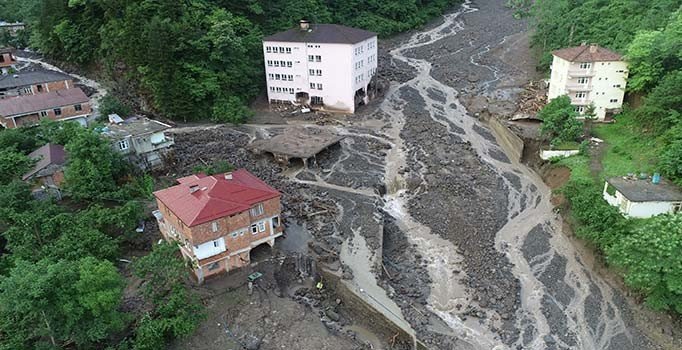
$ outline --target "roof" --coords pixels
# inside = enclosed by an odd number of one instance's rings
[[[22,179],[26,180],[40,171],[51,165],[63,165],[66,161],[66,153],[64,147],[61,145],[51,144],[47,144],[31,152],[28,157],[37,161],[33,168],[30,171],[23,175]]]
[[[168,129],[171,127],[170,125],[144,117],[135,116],[124,120],[119,123],[110,123],[101,130],[103,135],[115,139],[120,139],[131,136],[135,136],[154,133]]]
[[[33,95],[24,95],[8,99],[0,100],[0,116],[4,117],[8,117],[16,115],[21,115],[64,106],[88,102],[89,99],[80,88],[73,88],[71,89],[61,90]]]
[[[300,127],[288,128],[281,134],[268,139],[255,140],[247,147],[259,153],[264,152],[269,152],[275,155],[284,155],[291,158],[296,158],[307,159],[312,157],[331,146],[340,142],[344,137],[324,129]]]
[[[605,48],[593,44],[591,45],[583,45],[575,47],[566,48],[554,51],[551,53],[554,55],[571,62],[588,62],[611,61],[622,61],[622,56],[620,54]]]
[[[189,176],[176,180],[181,184],[155,192],[155,197],[166,206],[186,225],[190,227],[248,210],[254,205],[269,199],[278,197],[282,194],[243,168],[230,173],[209,176],[202,174]],[[227,178],[231,174],[231,179]]]
[[[38,70],[36,71],[23,71],[8,75],[0,76],[0,89],[5,88],[11,88],[21,86],[39,84],[48,82],[68,80],[72,80],[71,76],[59,72],[48,70]]]
[[[622,177],[608,178],[606,181],[614,187],[625,197],[629,200],[635,202],[675,201],[682,201],[682,191],[676,186],[667,181],[662,179],[659,184],[654,184],[648,179],[631,179]]]
[[[280,32],[264,38],[264,41],[293,42],[321,43],[344,44],[354,44],[376,36],[376,33],[360,29],[334,24],[311,24],[309,30],[301,30],[299,26],[283,32]]]

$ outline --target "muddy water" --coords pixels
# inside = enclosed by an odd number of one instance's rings
[[[387,132],[395,144],[387,155],[385,179],[389,192],[386,197],[386,211],[393,216],[410,241],[428,261],[427,269],[432,281],[427,307],[449,325],[453,334],[477,349],[502,349],[513,348],[536,349],[638,349],[653,347],[633,326],[621,295],[600,278],[586,269],[574,248],[561,232],[561,223],[550,202],[550,190],[535,173],[522,164],[495,156],[500,147],[494,139],[486,138],[479,130],[483,127],[478,120],[467,115],[467,111],[459,102],[456,90],[431,77],[432,61],[410,57],[407,53],[456,35],[465,27],[463,17],[478,10],[468,0],[459,11],[445,16],[441,25],[424,32],[417,33],[389,53],[393,58],[404,62],[415,68],[418,75],[405,83],[392,85],[380,109],[391,117],[393,127]],[[401,91],[406,87],[414,89],[425,102],[424,107],[434,121],[447,127],[448,131],[469,142],[483,161],[489,164],[494,171],[505,183],[509,191],[507,223],[498,231],[495,241],[496,248],[505,254],[514,267],[512,271],[521,284],[520,307],[516,313],[515,331],[520,335],[513,344],[504,344],[492,330],[496,325],[490,309],[484,322],[462,321],[455,306],[471,304],[472,299],[463,284],[464,275],[451,272],[461,270],[462,258],[452,243],[430,232],[430,228],[421,224],[409,215],[408,200],[415,194],[405,191],[405,180],[399,171],[407,165],[405,143],[400,133],[407,120],[403,112],[405,104],[413,103],[401,97]],[[492,71],[492,79],[481,84],[484,90],[488,90],[501,78],[498,69],[478,63],[491,49],[486,45],[470,57],[470,64]],[[418,173],[419,177],[425,182],[424,174]],[[500,34],[502,42],[507,38]]]

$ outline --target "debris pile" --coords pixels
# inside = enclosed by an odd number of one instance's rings
[[[524,88],[524,90],[520,93],[517,104],[518,109],[516,114],[515,119],[522,118],[534,118],[537,114],[547,102],[547,89],[544,81],[530,81]]]

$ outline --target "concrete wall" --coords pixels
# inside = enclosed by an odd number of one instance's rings
[[[577,150],[542,150],[541,149],[540,154],[541,159],[546,160],[548,160],[554,158],[563,158],[578,154],[581,151]]]
[[[481,120],[485,122],[488,125],[495,135],[497,141],[510,159],[514,161],[520,161],[522,157],[524,148],[524,143],[522,139],[512,131],[498,119],[486,113],[481,115]]]

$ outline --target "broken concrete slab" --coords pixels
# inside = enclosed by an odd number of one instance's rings
[[[257,140],[251,143],[248,148],[255,153],[269,153],[273,155],[275,159],[284,163],[288,163],[290,159],[298,158],[306,161],[329,147],[339,143],[344,137],[327,130],[319,128],[303,127],[294,127],[286,129],[283,133],[268,139],[263,139]]]

